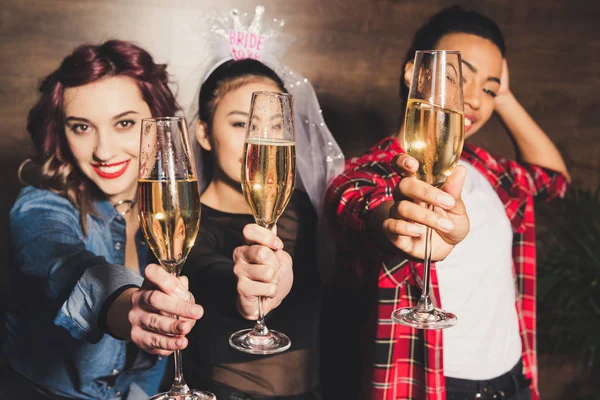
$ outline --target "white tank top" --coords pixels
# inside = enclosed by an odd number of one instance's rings
[[[461,194],[470,219],[471,229],[465,240],[459,243],[446,259],[436,264],[441,299],[443,308],[456,314],[459,322],[454,326],[443,331],[444,375],[450,377],[474,380],[491,379],[511,370],[521,357],[522,344],[519,333],[518,318],[515,305],[516,293],[513,270],[512,249],[513,231],[501,201],[491,184],[476,168],[461,160],[459,164],[467,167],[467,177]]]

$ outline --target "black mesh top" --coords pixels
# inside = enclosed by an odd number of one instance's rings
[[[228,341],[230,335],[241,329],[253,327],[254,323],[243,319],[235,310],[236,292],[236,281],[233,271],[232,251],[245,243],[242,234],[243,226],[254,222],[252,215],[227,213],[202,205],[201,225],[197,239],[182,272],[189,277],[191,290],[197,302],[204,307],[205,313],[188,336],[189,344],[183,355],[185,378],[189,386],[208,390],[216,383],[232,387],[249,394],[286,396],[308,392],[318,387],[318,324],[320,316],[321,292],[315,254],[316,238],[316,215],[308,197],[304,192],[297,190],[277,224],[278,234],[284,244],[284,249],[293,257],[294,282],[291,292],[279,307],[266,316],[267,327],[284,332],[292,340],[291,348],[283,353],[271,356],[257,356],[240,352],[230,347]]]

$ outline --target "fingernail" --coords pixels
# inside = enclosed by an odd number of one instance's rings
[[[407,228],[410,233],[415,234],[422,235],[423,233],[423,227],[419,225],[413,224],[408,224],[408,226]]]
[[[403,163],[405,167],[410,169],[415,168],[419,165],[418,164],[415,159],[410,158],[406,158]]]
[[[202,311],[203,313],[202,307],[198,305],[193,305],[190,310],[191,313],[193,318],[198,319],[202,316]]]
[[[179,323],[177,328],[179,332],[183,333],[184,332],[185,332],[187,328],[187,324],[184,322],[180,322],[182,323]]]
[[[274,244],[276,248],[280,250],[283,249],[284,246],[282,241],[278,238],[277,238]]]
[[[449,195],[445,194],[441,194],[437,196],[437,202],[443,206],[449,207],[453,207],[455,203],[455,201],[453,197]]]
[[[438,226],[443,230],[447,231],[451,231],[454,227],[453,223],[449,220],[444,218],[441,218],[438,222]]]
[[[180,338],[176,340],[176,346],[179,347],[183,347],[185,344],[185,342],[183,338]]]
[[[187,291],[179,287],[176,287],[175,290],[175,295],[182,300],[187,302],[190,298],[190,293]]]

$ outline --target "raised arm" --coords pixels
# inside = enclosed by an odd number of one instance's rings
[[[514,139],[521,160],[527,163],[550,169],[562,173],[570,182],[570,177],[563,159],[555,145],[519,102],[510,90],[509,83],[509,72],[506,60],[504,60],[501,81],[501,85],[495,100],[495,110]]]
[[[464,169],[458,167],[442,190],[419,181],[412,176],[418,167],[416,160],[404,154],[399,154],[385,150],[381,152],[375,151],[359,159],[350,160],[345,171],[333,181],[327,193],[326,203],[330,218],[334,227],[333,234],[344,250],[353,252],[364,251],[392,256],[402,253],[415,258],[423,258],[425,225],[434,228],[434,260],[442,259],[450,252],[454,245],[464,239],[469,229],[468,217],[460,196],[465,175]],[[435,205],[435,211],[431,211],[416,202]]]

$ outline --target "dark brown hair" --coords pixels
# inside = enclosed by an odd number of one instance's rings
[[[477,12],[465,10],[462,6],[457,5],[442,10],[434,15],[423,25],[418,30],[413,38],[410,49],[406,53],[404,61],[402,65],[403,71],[406,64],[413,60],[417,50],[433,50],[441,39],[445,36],[452,33],[461,33],[472,34],[489,40],[498,47],[504,58],[506,51],[505,39],[498,25],[491,19]],[[404,82],[404,72],[400,77],[400,94],[403,104],[402,110],[405,110],[409,89]]]
[[[239,60],[230,60],[220,65],[213,71],[202,85],[199,95],[199,103],[198,116],[200,121],[205,124],[208,134],[211,132],[214,115],[219,102],[226,94],[248,83],[255,82],[261,80],[267,80],[271,81],[277,85],[281,92],[287,92],[283,82],[279,76],[270,68],[259,61],[252,59],[243,59]],[[207,183],[212,179],[212,159],[209,152],[202,148],[202,167],[204,182]]]
[[[63,106],[65,89],[85,85],[110,76],[128,76],[135,80],[145,101],[154,117],[173,116],[177,109],[176,101],[168,85],[168,77],[165,64],[156,64],[150,54],[143,49],[129,42],[116,40],[112,40],[99,45],[82,45],[63,60],[59,68],[44,79],[39,88],[39,99],[30,111],[28,117],[27,129],[32,139],[36,152],[34,160],[39,169],[38,178],[34,184],[39,187],[50,190],[67,198],[79,209],[82,228],[86,231],[86,218],[88,213],[93,212],[93,200],[102,198],[103,194],[92,182],[79,171],[68,146],[64,129],[64,113]]]

